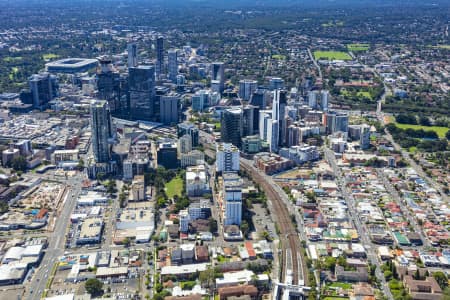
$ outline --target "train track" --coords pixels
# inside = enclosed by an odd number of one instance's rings
[[[284,266],[281,275],[281,282],[285,283],[288,268],[292,268],[292,284],[296,285],[299,284],[299,280],[304,280],[306,274],[302,267],[299,267],[299,251],[302,246],[297,231],[292,222],[291,215],[283,201],[278,193],[253,166],[241,160],[241,167],[252,176],[252,178],[264,191],[268,199],[270,199],[273,207],[273,213],[276,217],[277,222],[280,233],[279,234],[282,249],[282,253],[280,261],[280,266]],[[290,255],[286,254],[290,251]]]

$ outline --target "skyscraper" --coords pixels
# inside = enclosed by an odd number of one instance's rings
[[[137,65],[137,45],[134,43],[130,43],[127,45],[128,59],[128,68],[136,67]]]
[[[40,109],[44,109],[48,106],[48,102],[57,96],[58,92],[58,84],[56,75],[52,75],[49,73],[45,72],[43,73],[35,74],[30,77],[28,83],[29,81],[30,92],[31,96],[31,100],[34,108]]]
[[[213,81],[217,81],[219,82],[219,86],[220,92],[221,94],[224,90],[224,85],[225,81],[224,74],[224,63],[222,62],[213,62],[211,66],[211,72],[212,70],[211,79]]]
[[[98,68],[96,76],[97,80],[98,98],[101,99],[107,100],[112,114],[113,115],[128,116],[127,110],[126,99],[126,89],[124,88],[123,81],[119,73],[114,70],[112,64],[111,59],[105,56],[100,58],[99,59],[100,67]]]
[[[257,106],[247,105],[242,108],[243,112],[243,131],[242,136],[246,136],[253,135],[255,130],[254,126],[255,124],[254,120],[255,116],[255,110],[257,110]],[[260,112],[256,112],[256,114],[258,113]]]
[[[175,49],[170,49],[168,52],[168,75],[170,80],[175,83],[176,82],[176,78],[178,74],[178,69],[177,50]]]
[[[158,37],[156,41],[156,59],[157,57],[156,64],[156,75],[159,76],[164,73],[164,41],[163,37]]]
[[[253,80],[244,79],[239,81],[239,97],[244,100],[248,102],[251,98],[253,93],[256,91],[257,87],[257,81]]]
[[[160,101],[160,122],[164,124],[173,124],[178,122],[179,106],[180,98],[177,96],[161,96]]]
[[[110,148],[110,140],[113,136],[113,132],[110,113],[109,107],[107,101],[103,100],[98,100],[92,102],[90,106],[90,122],[92,133],[92,142],[94,158],[96,163],[105,163],[109,162],[111,157]]]
[[[155,121],[155,69],[153,65],[148,65],[146,66],[140,66],[129,69],[129,83],[130,105],[130,110],[131,118],[135,120]]]
[[[277,135],[276,140],[278,140],[279,145],[283,145],[286,141],[284,136],[286,132],[286,128],[287,124],[285,118],[285,110],[287,103],[287,92],[284,90],[278,90],[278,89],[274,91],[274,96],[272,104],[272,119],[277,122],[276,126],[277,126],[279,131]],[[275,150],[275,145],[274,148]]]
[[[237,147],[240,147],[243,130],[243,112],[241,108],[237,107],[234,107],[226,109],[222,112],[221,121],[221,141],[227,143],[231,143]]]

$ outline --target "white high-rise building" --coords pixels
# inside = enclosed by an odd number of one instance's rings
[[[190,220],[188,210],[180,210],[179,213],[179,230],[184,233],[188,232],[189,228],[189,222]]]
[[[269,121],[272,117],[272,111],[270,110],[262,110],[260,111],[259,112],[259,135],[261,140],[267,141],[268,139],[268,123]]]
[[[128,59],[128,68],[132,68],[137,66],[137,45],[134,43],[130,43],[127,45]]]
[[[240,167],[239,163],[240,153],[239,149],[230,143],[218,143],[216,149],[216,172],[231,172],[235,171],[235,172],[239,171]]]
[[[242,180],[238,174],[234,173],[223,173],[223,199],[225,204],[224,225],[240,225],[242,221]]]
[[[269,119],[268,121],[267,130],[267,141],[269,144],[269,148],[270,152],[276,152],[278,151],[279,139],[279,123],[277,120],[273,119]]]
[[[209,191],[208,179],[206,174],[206,170],[204,165],[200,165],[196,166],[188,167],[186,171],[186,195],[196,197],[201,196]]]

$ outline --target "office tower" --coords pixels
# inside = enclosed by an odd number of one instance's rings
[[[178,167],[177,150],[177,144],[172,142],[164,142],[159,144],[157,152],[157,161],[158,167],[161,166],[167,169],[175,169]]]
[[[103,100],[99,100],[97,101],[93,101],[90,106],[90,122],[92,134],[92,144],[94,157],[96,163],[104,163],[109,162],[111,157],[110,146],[110,141],[113,137],[113,131],[109,107],[107,101]]]
[[[156,112],[155,107],[155,73],[154,66],[147,65],[149,66],[140,66],[129,69],[129,84],[130,106],[130,110],[131,118],[134,120],[155,121],[155,116]]]
[[[173,124],[178,123],[180,98],[177,96],[161,96],[160,99],[160,122],[164,124]]]
[[[340,113],[333,111],[329,112],[325,115],[326,126],[326,130],[327,134],[331,134],[337,132],[343,132],[347,133],[348,131],[348,115],[345,113]]]
[[[243,112],[243,132],[242,136],[246,136],[253,135],[254,133],[254,125],[255,111],[257,107],[251,105],[247,105],[242,108]]]
[[[270,110],[263,110],[259,111],[259,135],[261,139],[261,140],[268,141],[268,130],[269,120],[273,119],[272,118],[272,111]]]
[[[99,58],[99,67],[96,74],[97,82],[98,98],[101,99],[107,100],[110,108],[111,114],[114,115],[124,116],[128,115],[126,109],[127,111],[126,101],[127,100],[123,101],[126,96],[126,90],[123,89],[123,81],[119,73],[114,70],[111,59],[105,56]]]
[[[223,173],[223,199],[225,204],[224,225],[240,225],[242,220],[242,180],[238,174],[234,173]]]
[[[276,152],[278,151],[280,128],[279,123],[277,120],[273,119],[268,119],[267,128],[267,141],[269,144],[269,148],[270,152]]]
[[[241,108],[234,107],[226,109],[222,112],[221,119],[221,138],[222,142],[231,143],[236,146],[240,148],[243,129],[243,113]]]
[[[163,37],[158,37],[156,41],[156,72],[157,76],[159,76],[164,73],[164,41]]]
[[[197,147],[199,144],[199,130],[193,123],[185,122],[184,123],[178,124],[177,127],[177,133],[178,137],[181,137],[187,134],[191,137],[192,148],[193,147]]]
[[[257,81],[253,80],[244,79],[239,81],[239,97],[242,99],[246,101],[248,101],[251,99],[252,95],[255,91],[257,88]]]
[[[370,126],[365,124],[362,124],[360,128],[360,146],[362,150],[365,150],[369,148],[370,146]]]
[[[134,43],[130,43],[127,45],[128,59],[128,68],[132,68],[137,66],[137,45]]]
[[[211,82],[216,81],[218,82],[219,86],[219,91],[221,94],[224,90],[225,77],[224,76],[224,63],[222,62],[215,62],[211,64],[212,73],[211,78]]]
[[[263,110],[266,108],[267,104],[267,99],[266,90],[260,89],[256,89],[258,90],[254,91],[250,100],[250,104],[255,106],[259,107],[259,109]]]
[[[269,86],[270,90],[274,90],[283,89],[284,87],[284,80],[280,78],[276,77],[274,77],[269,80]]]
[[[191,150],[192,152],[192,140],[190,135],[189,134],[185,134],[178,139],[178,153],[181,154],[185,154],[190,152]]]
[[[178,74],[178,65],[177,54],[177,50],[173,49],[172,49],[168,51],[168,75],[170,80],[175,83],[176,82],[176,78]]]
[[[240,167],[240,153],[239,149],[235,146],[229,143],[218,143],[216,147],[216,172],[231,172],[235,171],[235,172],[239,171]]]
[[[48,102],[50,101],[58,95],[58,88],[59,88],[56,76],[46,72],[37,74],[33,74],[29,79],[29,84],[31,96],[31,100],[34,108],[40,109],[44,109],[48,106]]]

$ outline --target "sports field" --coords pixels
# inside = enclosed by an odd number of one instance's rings
[[[350,60],[352,59],[350,55],[346,52],[336,51],[314,51],[314,58],[317,60]]]

